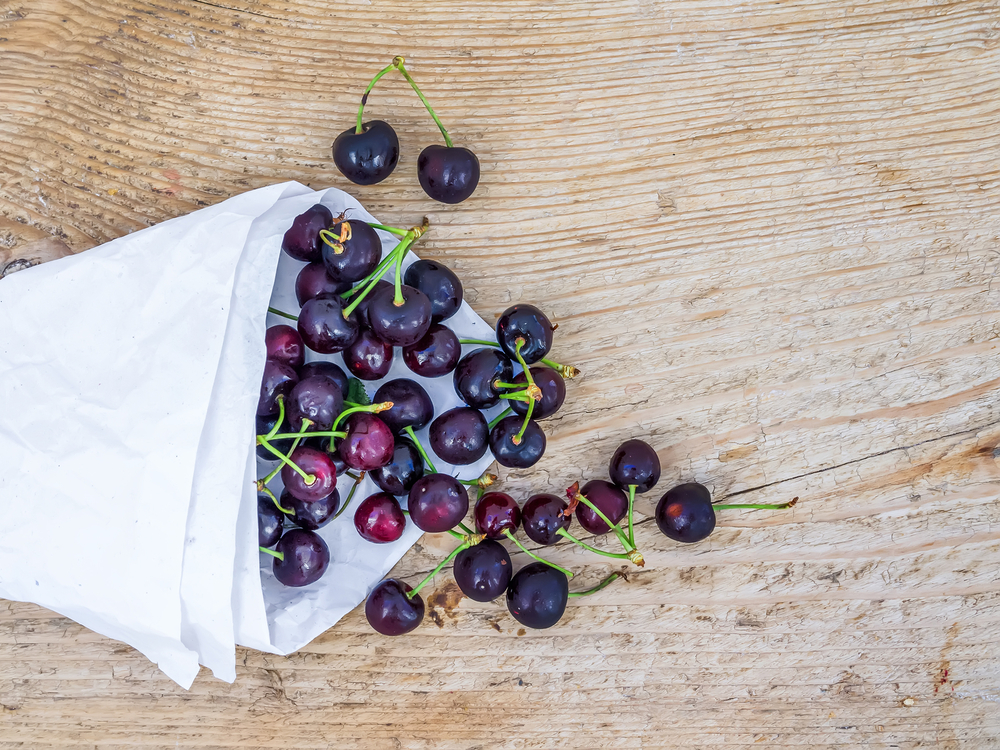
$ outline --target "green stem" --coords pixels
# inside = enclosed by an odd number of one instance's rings
[[[577,492],[576,498],[592,510],[609,526],[609,530],[613,531],[619,539],[627,553],[635,549],[619,526],[611,522],[607,516],[581,493]]]
[[[394,304],[397,307],[404,305],[405,300],[402,295],[401,289],[402,285],[402,268],[403,254],[401,253],[397,256],[394,277],[394,285],[395,289]]]
[[[433,463],[414,432],[411,426],[407,425],[403,430],[413,443],[418,452],[421,456],[426,466],[430,473],[438,473]]]
[[[493,385],[498,388],[512,389],[519,390],[527,391],[526,384],[524,383],[517,384],[511,383],[506,383],[498,381],[494,381]]]
[[[376,285],[391,263],[396,265],[396,284],[397,294],[400,287],[400,267],[403,259],[408,249],[426,230],[426,224],[420,227],[415,227],[408,231],[405,236],[370,275],[342,297],[347,298],[361,285],[366,285],[361,293],[343,311],[344,317],[347,318]]]
[[[277,315],[281,316],[294,321],[298,321],[298,317],[293,315],[276,309],[272,307],[268,307],[268,312]]]
[[[262,481],[264,485],[268,484],[280,471],[283,465],[288,465],[305,480],[309,486],[316,480],[314,476],[305,472],[287,456],[277,449],[272,446],[266,441],[260,441],[260,445],[273,454],[282,462],[278,467]]]
[[[347,436],[347,433],[343,431],[318,431],[308,433],[308,437],[325,437],[342,438]],[[297,437],[301,437],[301,433],[282,433],[270,437],[258,436],[258,441],[264,439],[268,440],[281,439],[292,439]]]
[[[394,248],[369,275],[355,284],[352,288],[342,293],[341,298],[348,299],[356,293],[365,289],[368,285],[381,279],[390,265],[394,262],[395,258],[394,253],[396,248]]]
[[[284,514],[294,514],[294,510],[285,508],[281,506],[279,500],[271,490],[265,486],[258,489],[263,494],[270,498],[274,504],[276,508]]]
[[[364,131],[362,122],[363,112],[369,94],[372,90],[377,82],[385,75],[397,67],[395,58],[392,63],[377,73],[365,90],[361,98],[361,103],[358,109],[355,134],[360,134]]]
[[[603,581],[593,588],[578,592],[571,592],[567,595],[570,597],[578,597],[587,596],[597,592],[604,588],[622,575],[617,572],[615,572],[603,580]]]
[[[456,525],[460,528],[467,534],[471,535],[475,533],[473,530],[466,526],[463,522],[460,522]]]
[[[529,393],[532,391],[538,392],[538,388],[535,384],[529,368],[520,352],[525,343],[524,338],[518,338],[515,343],[515,355],[519,363],[522,367],[526,380],[527,385],[526,389]],[[535,400],[533,396],[528,405],[525,416],[520,431],[511,439],[512,443],[516,446],[520,445],[527,427],[531,419],[535,404]]]
[[[797,500],[795,500],[782,504],[717,504],[713,505],[713,509],[717,510],[734,509],[762,509],[777,510],[786,509],[796,504]]]
[[[488,423],[488,427],[490,431],[503,419],[513,413],[513,411],[511,408],[507,408]]]
[[[626,553],[613,553],[600,550],[585,543],[575,537],[564,529],[560,528],[556,534],[567,539],[571,542],[593,553],[607,557],[621,559],[628,559],[631,557]]]
[[[466,534],[461,534],[457,532],[452,529],[448,529],[446,533],[450,534],[455,538],[464,541],[466,540]],[[404,513],[408,514],[408,511],[404,510]]]
[[[451,148],[453,145],[451,138],[435,112],[426,98],[408,72],[404,66],[404,61],[402,57],[394,58],[393,64],[396,68],[404,77],[419,97],[441,132],[447,147]]]
[[[335,515],[332,517],[331,522],[337,519],[349,506],[354,496],[357,489],[364,477],[364,472],[362,472],[356,479],[342,507],[338,509]]]
[[[279,552],[260,546],[259,548],[260,552],[262,552],[272,556],[279,560],[284,561],[284,557],[283,553]]]
[[[278,418],[273,427],[266,436],[266,440],[272,440],[284,421],[285,412],[284,405],[285,395],[278,395],[277,400],[279,411]]]
[[[628,536],[630,544],[635,547],[634,535],[633,514],[634,500],[637,487],[636,485],[629,485],[628,506]]]
[[[560,375],[566,379],[572,379],[580,374],[579,368],[568,365],[563,365],[548,358],[544,358],[539,361],[545,365],[557,371]],[[500,348],[500,346],[497,342],[475,339],[460,339],[460,344],[465,345],[482,345]]]
[[[430,574],[406,595],[408,599],[412,599],[427,583],[462,551],[470,546],[469,542],[464,542],[454,550],[444,559],[438,565]]]
[[[376,229],[385,231],[400,237],[404,237],[408,230],[388,226],[376,223],[368,222],[369,226]]]
[[[558,565],[535,554],[523,546],[513,535],[510,531],[510,529],[504,529],[504,533],[521,551],[537,561],[544,563],[564,573],[568,578],[572,578],[575,575],[570,571]]]
[[[337,432],[336,428],[343,419],[351,414],[364,412],[369,413],[378,413],[386,410],[392,407],[392,402],[381,402],[380,403],[363,406],[357,406],[346,409],[336,418],[332,426],[330,433]],[[331,441],[333,437],[346,437],[346,433],[338,433],[332,436]],[[389,407],[384,405],[388,403]]]
[[[459,343],[462,345],[482,345],[500,348],[500,345],[496,342],[486,340],[472,339],[460,339]]]

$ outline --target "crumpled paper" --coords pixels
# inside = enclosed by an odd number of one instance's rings
[[[0,552],[0,598],[35,602],[138,649],[184,688],[190,687],[202,663],[227,682],[235,680],[235,644],[283,654],[302,647],[359,604],[421,534],[411,525],[398,542],[380,546],[362,540],[353,528],[353,508],[319,531],[331,549],[331,566],[318,582],[303,588],[284,588],[270,574],[270,558],[257,551],[256,494],[252,482],[274,464],[257,463],[253,447],[255,410],[264,363],[265,327],[285,321],[266,312],[268,306],[297,313],[293,285],[301,264],[280,252],[281,238],[294,217],[318,201],[349,218],[376,221],[355,200],[340,190],[312,191],[296,182],[258,189],[68,258],[56,260],[0,279]],[[408,377],[423,383],[439,413],[459,404],[450,376],[429,380],[414,376],[397,355],[387,379]],[[494,338],[493,329],[465,304],[449,324],[462,338]],[[453,468],[434,456],[436,468],[468,480],[479,476],[493,461],[489,453],[476,465]],[[367,478],[355,494],[354,506],[377,489]],[[344,477],[338,483],[343,501],[354,481]],[[391,250],[397,240],[383,232],[383,252]],[[342,365],[341,357],[312,355]],[[366,383],[370,396],[380,383]],[[410,252],[403,267],[417,259]]]

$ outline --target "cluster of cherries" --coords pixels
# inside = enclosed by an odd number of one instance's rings
[[[609,462],[610,482],[602,479],[588,481],[581,489],[578,482],[566,490],[566,500],[547,492],[531,496],[521,508],[509,494],[493,491],[481,496],[474,507],[475,532],[459,522],[458,529],[447,530],[462,543],[414,588],[397,579],[385,579],[371,591],[365,606],[367,620],[377,632],[387,635],[400,635],[414,630],[424,618],[425,606],[418,592],[446,565],[454,559],[454,578],[462,593],[475,601],[486,602],[505,594],[508,611],[522,625],[536,629],[550,628],[562,618],[569,598],[593,594],[626,574],[617,570],[591,589],[571,593],[568,584],[574,573],[526,549],[513,535],[520,526],[530,540],[546,547],[564,539],[600,556],[626,560],[642,568],[644,561],[635,541],[633,511],[635,495],[650,491],[659,481],[661,468],[656,452],[644,441],[632,439],[619,446]],[[705,539],[714,531],[717,510],[731,508],[780,509],[790,507],[795,501],[778,505],[746,504],[713,504],[709,490],[698,482],[674,486],[659,499],[654,518],[660,531],[675,541],[691,543]],[[624,551],[610,552],[587,544],[568,532],[574,515],[581,526],[594,537],[613,533]],[[515,573],[507,550],[498,540],[506,538],[534,560]]]
[[[418,158],[417,166],[418,180],[428,196],[437,201],[450,204],[459,203],[472,195],[478,184],[480,176],[480,164],[475,154],[467,148],[454,146],[451,137],[405,67],[403,57],[396,57],[387,67],[378,72],[363,93],[354,126],[341,133],[335,140],[332,148],[334,162],[339,170],[355,184],[364,185],[376,184],[387,178],[397,165],[399,157],[399,140],[394,130],[387,122],[380,120],[363,122],[363,112],[370,93],[379,79],[393,70],[398,71],[407,81],[420,98],[442,133],[446,145],[434,144],[423,149]]]
[[[462,306],[463,286],[453,271],[434,261],[418,260],[402,271],[406,250],[427,230],[427,224],[405,230],[335,216],[319,203],[298,216],[283,238],[283,250],[303,264],[294,284],[300,312],[270,311],[296,321],[296,326],[276,325],[266,331],[267,356],[257,410],[257,455],[279,463],[257,483],[260,550],[272,556],[275,579],[288,586],[305,586],[319,579],[329,566],[329,548],[315,531],[340,516],[366,473],[382,491],[364,499],[355,510],[354,523],[359,535],[371,543],[398,541],[408,520],[425,532],[444,532],[457,527],[469,511],[468,485],[490,486],[494,475],[467,482],[437,470],[415,433],[429,425],[429,442],[436,457],[458,467],[478,462],[490,449],[500,465],[523,468],[535,464],[545,451],[546,438],[537,421],[555,414],[566,397],[565,379],[578,371],[547,359],[555,328],[541,311],[527,303],[510,307],[496,321],[497,342],[461,339],[445,324]],[[426,379],[450,376],[463,405],[437,414],[428,392],[415,379],[399,378],[381,383],[370,402],[362,381],[382,380],[387,375],[398,348],[410,371]],[[384,259],[377,228],[402,238]],[[320,355],[341,354],[349,374],[331,361],[306,361],[307,349]],[[337,488],[337,477],[346,474],[356,481],[343,506]],[[510,406],[490,422],[482,412],[503,403]],[[284,488],[279,498],[268,486],[279,474]],[[478,347],[462,356],[462,345]],[[397,498],[407,498],[405,511]]]

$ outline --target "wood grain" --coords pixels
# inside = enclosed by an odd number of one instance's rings
[[[469,4],[446,0],[307,3],[300,0],[0,0],[0,262],[40,256],[37,242],[51,237],[77,251],[246,190],[286,179],[347,188],[329,160],[329,143],[350,121],[365,80],[401,53],[457,141],[474,149],[483,163],[482,187],[467,203],[449,209],[424,198],[414,175],[418,149],[437,140],[433,124],[400,81],[377,88],[369,115],[390,118],[401,139],[402,163],[385,184],[351,190],[379,217],[406,224],[428,214],[434,226],[419,251],[457,269],[475,309],[488,320],[514,300],[534,301],[559,321],[554,357],[582,367],[564,412],[548,423],[549,451],[537,468],[504,477],[517,497],[603,475],[609,453],[625,437],[646,436],[660,450],[664,483],[696,480],[747,503],[800,499],[790,512],[726,511],[711,539],[693,546],[672,545],[645,519],[637,531],[648,567],[593,597],[573,601],[566,619],[550,631],[524,632],[500,604],[471,603],[442,574],[429,598],[429,620],[413,634],[392,640],[374,636],[358,611],[294,656],[280,658],[241,649],[237,682],[230,687],[203,674],[186,694],[130,649],[29,604],[0,607],[0,747],[395,748],[1000,747],[1000,350],[1000,6],[996,2],[617,0]],[[441,537],[424,537],[395,572],[416,581],[449,547]],[[594,558],[560,548],[552,556],[581,569],[581,587],[610,570]]]

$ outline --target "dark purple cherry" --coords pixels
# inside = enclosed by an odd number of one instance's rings
[[[399,144],[397,135],[391,126],[383,121],[375,120],[363,124],[361,134],[356,133],[356,127],[352,126],[337,136],[332,147],[333,160],[339,171],[353,183],[361,185],[370,185],[380,182],[390,175],[398,162],[399,154]]]
[[[543,394],[541,400],[536,402],[532,411],[532,419],[541,420],[551,416],[557,412],[564,402],[566,394],[565,381],[557,371],[547,366],[530,367],[532,378]],[[511,400],[507,403],[515,413],[522,416],[526,414],[528,403],[523,401]],[[524,373],[522,372],[514,377],[513,383],[518,384],[527,383]]]
[[[350,284],[336,281],[329,276],[323,263],[319,262],[309,264],[303,267],[296,278],[295,287],[296,298],[300,307],[309,300],[324,295],[338,295],[350,288]]]
[[[334,439],[334,450],[330,450],[330,437],[315,437],[304,438],[300,443],[300,446],[311,448],[318,451],[326,453],[334,463],[338,477],[343,475],[349,467],[344,462],[339,452],[340,439]]]
[[[371,328],[371,323],[368,314],[368,308],[374,296],[386,288],[394,288],[392,284],[384,279],[380,279],[376,283],[374,287],[361,301],[355,309],[354,314],[357,318],[361,326],[365,328]]]
[[[552,346],[554,328],[545,314],[535,306],[528,304],[517,304],[507,309],[499,318],[496,325],[497,340],[504,352],[512,359],[516,359],[515,353],[518,339],[524,339],[520,352],[526,363],[530,365],[544,358]]]
[[[491,347],[477,348],[463,356],[455,369],[453,379],[455,390],[465,403],[475,408],[482,409],[493,407],[500,403],[502,390],[495,384],[502,382],[512,382],[512,362],[501,351]]]
[[[280,500],[282,506],[294,512],[286,517],[300,527],[309,530],[315,530],[324,526],[333,518],[339,508],[340,502],[339,492],[335,487],[333,492],[328,497],[307,501],[301,500],[285,490],[282,494]]]
[[[342,315],[345,307],[344,301],[337,295],[330,297],[322,297],[306,301],[302,308],[298,320],[298,331],[306,345],[314,351],[324,354],[333,354],[344,350],[357,338],[359,327],[357,319],[353,313],[346,318]]]
[[[278,581],[287,586],[298,587],[309,585],[319,579],[327,569],[330,561],[329,548],[321,537],[313,531],[296,528],[287,531],[276,544],[276,551],[283,555],[283,559],[274,558],[272,570]]]
[[[512,576],[512,566],[509,554],[502,544],[493,540],[487,539],[461,551],[455,558],[453,571],[456,583],[464,594],[475,601],[482,602],[491,601],[505,592]]]
[[[716,517],[709,490],[699,483],[685,483],[677,486],[667,491],[661,498],[655,510],[655,520],[662,533],[675,541],[689,543],[698,542],[708,537],[716,526]]]
[[[465,465],[474,463],[484,456],[488,446],[489,432],[487,420],[479,410],[469,407],[456,407],[442,414],[431,423],[429,434],[430,444],[436,455],[448,463],[455,465]]]
[[[459,309],[463,300],[463,287],[457,275],[444,265],[434,261],[421,259],[410,265],[404,274],[403,283],[422,291],[430,299],[433,322],[439,323],[453,316]]]
[[[438,323],[432,323],[426,334],[418,342],[403,349],[403,360],[407,367],[417,375],[430,378],[446,375],[455,369],[461,357],[461,347],[458,336],[450,329]]]
[[[584,485],[580,492],[615,524],[622,520],[626,515],[628,507],[628,497],[618,486],[603,480],[591,480]],[[580,524],[590,533],[600,535],[612,530],[591,508],[580,502],[576,509],[576,517]]]
[[[307,262],[317,262],[321,260],[323,243],[319,234],[323,229],[328,229],[333,222],[333,216],[331,210],[320,204],[316,204],[295,218],[291,227],[286,232],[283,238],[282,249],[294,259]]]
[[[256,416],[256,430],[258,435],[266,435],[271,431],[277,421],[277,415]],[[284,454],[287,455],[293,443],[293,439],[271,440],[271,445]],[[256,445],[256,452],[258,457],[264,460],[273,461],[279,460],[276,456],[261,445]]]
[[[258,507],[257,511],[258,525],[258,538],[259,546],[268,548],[274,546],[282,535],[284,515],[276,506],[273,500],[265,495],[258,495]]]
[[[395,287],[385,288],[373,294],[367,313],[371,327],[381,339],[394,346],[404,347],[417,343],[427,332],[431,323],[431,307],[430,302],[424,293],[406,285],[401,285],[401,293],[403,301],[399,306],[395,304]]]
[[[265,335],[267,354],[267,359],[282,362],[297,370],[305,362],[305,346],[296,329],[286,325],[276,325],[267,329]]]
[[[298,381],[298,376],[293,368],[286,364],[268,359],[265,363],[257,411],[257,416],[269,416],[278,414],[280,410],[277,397],[282,396],[287,397]]]
[[[356,340],[341,353],[349,372],[361,380],[378,380],[386,376],[391,366],[393,358],[393,347],[381,340],[375,333],[368,329],[362,327]]]
[[[319,360],[305,364],[299,371],[300,380],[319,375],[327,377],[334,381],[341,391],[342,397],[346,397],[349,384],[349,378],[340,367],[331,362]]]
[[[368,475],[379,488],[386,492],[396,496],[403,496],[407,495],[415,482],[422,477],[424,473],[423,460],[416,448],[409,440],[396,437],[393,455],[389,463],[372,471]]]
[[[407,593],[413,588],[404,582],[394,579],[386,579],[379,583],[368,596],[365,606],[366,618],[373,629],[383,635],[394,636],[405,634],[415,629],[424,617],[425,605],[418,593],[408,598]]]
[[[309,431],[319,431],[330,430],[335,419],[343,410],[343,398],[339,386],[330,378],[323,375],[316,375],[298,382],[289,394],[286,403],[286,413],[288,421],[286,432],[300,432],[304,418],[312,421]]]
[[[507,589],[506,599],[509,612],[521,624],[534,629],[544,629],[555,625],[564,614],[568,598],[568,578],[564,573],[542,562],[533,562],[519,570],[513,577]]]
[[[625,488],[631,485],[636,485],[636,492],[641,494],[651,489],[659,481],[661,470],[658,456],[654,449],[643,441],[636,439],[631,439],[620,445],[614,453],[609,463],[609,475],[612,481],[620,487]]]
[[[358,507],[355,513],[354,520],[355,527],[361,537],[369,542],[378,543],[389,543],[397,540],[402,536],[405,526],[405,517],[399,503],[393,495],[384,492],[380,492],[367,497]]]
[[[546,437],[540,426],[533,420],[529,420],[519,444],[512,442],[523,426],[523,418],[519,416],[508,416],[498,422],[489,433],[489,447],[498,463],[509,468],[528,468],[538,462],[544,453],[546,446]]]
[[[394,450],[394,439],[391,431],[383,421],[373,414],[359,411],[345,418],[342,428],[348,433],[339,445],[340,454],[347,466],[359,471],[370,471],[385,465],[391,461]]]
[[[417,172],[419,181],[426,194],[433,199],[448,204],[455,204],[463,201],[472,195],[478,185],[480,177],[480,164],[475,154],[468,148],[435,144],[423,149],[418,158]]]
[[[456,478],[441,473],[434,473],[425,475],[414,483],[408,496],[408,510],[412,521],[421,531],[440,533],[451,529],[464,519],[469,510],[469,502],[467,490]]]
[[[558,497],[551,494],[543,493],[532,496],[525,504],[522,510],[522,525],[527,537],[540,544],[549,545],[556,543],[560,538],[557,532],[561,529],[568,529],[572,520],[572,515],[565,512],[568,507],[566,503]]]
[[[310,484],[297,472],[288,465],[282,467],[281,478],[286,490],[300,500],[311,501],[323,499],[332,494],[336,488],[336,468],[332,459],[327,453],[310,448],[299,446],[289,458],[308,475],[312,475],[314,481]]]
[[[380,417],[393,433],[399,434],[405,427],[410,426],[415,431],[420,430],[430,422],[434,414],[433,404],[425,389],[415,381],[403,377],[385,383],[375,392],[373,403],[393,402],[393,406],[388,410],[380,413]]]
[[[521,522],[521,511],[515,500],[508,494],[500,492],[487,492],[477,502],[474,509],[475,526],[478,532],[483,534],[492,539],[498,539],[505,536],[504,531],[508,529],[513,533],[519,526]]]
[[[324,241],[323,254],[323,262],[330,277],[339,282],[355,283],[371,274],[379,264],[382,254],[381,239],[373,228],[361,220],[349,220],[332,226],[331,233],[336,239],[345,234],[351,235],[349,239],[331,244]]]

